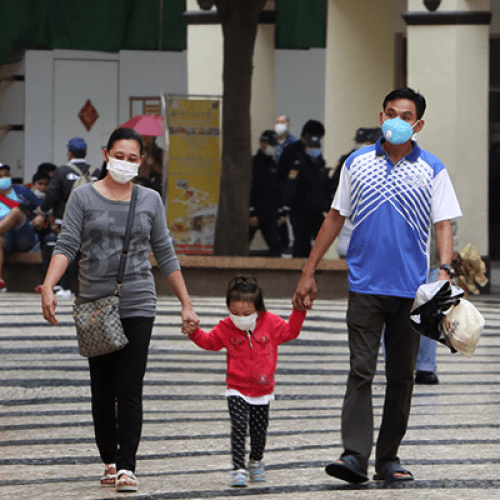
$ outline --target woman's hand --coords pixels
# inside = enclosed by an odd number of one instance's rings
[[[182,307],[181,315],[183,323],[182,328],[182,333],[189,335],[193,333],[198,327],[200,321],[194,310],[191,305]]]
[[[46,320],[51,324],[58,325],[59,323],[58,319],[56,318],[55,311],[57,305],[57,301],[54,293],[51,287],[46,285],[42,285],[41,290],[41,294],[43,315]]]

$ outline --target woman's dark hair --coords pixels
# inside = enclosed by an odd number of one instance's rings
[[[231,301],[244,301],[251,302],[255,305],[255,309],[260,312],[264,312],[266,311],[263,298],[263,293],[256,280],[254,277],[241,276],[237,276],[230,281],[228,288],[226,300],[226,304],[229,309]]]
[[[392,101],[399,99],[407,99],[413,101],[416,107],[417,119],[421,119],[424,114],[426,107],[426,101],[423,95],[414,91],[412,88],[407,87],[405,88],[395,89],[388,94],[385,98],[383,102],[383,110],[385,111],[387,104]]]
[[[136,131],[130,128],[124,127],[120,127],[115,130],[111,135],[109,139],[107,144],[106,149],[109,152],[112,148],[115,142],[121,140],[135,140],[139,144],[141,157],[144,153],[144,142],[141,135]]]

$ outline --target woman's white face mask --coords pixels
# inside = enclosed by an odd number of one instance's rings
[[[110,173],[111,177],[117,182],[123,184],[127,183],[137,176],[139,171],[140,163],[131,163],[111,157],[109,157],[107,164],[107,169]]]

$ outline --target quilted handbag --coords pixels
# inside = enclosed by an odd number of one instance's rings
[[[94,301],[81,304],[74,306],[74,315],[80,354],[85,357],[92,357],[110,353],[124,347],[129,342],[124,333],[119,313],[119,296],[115,295],[111,295]]]
[[[134,185],[128,215],[123,249],[121,253],[115,291],[113,295],[108,296],[92,301],[74,305],[74,316],[80,355],[87,357],[92,357],[107,354],[125,347],[129,341],[124,332],[119,313],[119,301],[120,289],[123,279],[130,240],[132,223],[134,218],[137,193],[137,187]]]

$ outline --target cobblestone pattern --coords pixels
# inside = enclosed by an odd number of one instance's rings
[[[118,494],[112,489],[100,487],[98,481],[103,470],[94,442],[90,411],[88,363],[78,355],[69,299],[60,303],[58,310],[61,326],[49,326],[41,316],[39,295],[9,293],[0,295],[0,498],[53,500],[66,499],[92,500],[113,498],[156,499],[214,499],[238,496],[261,496],[267,500],[352,499],[454,500],[461,499],[495,499],[500,498],[499,457],[500,374],[500,297],[477,297],[473,300],[488,321],[476,353],[470,360],[438,346],[438,386],[416,386],[409,428],[400,451],[402,463],[415,474],[415,482],[389,486],[371,481],[355,487],[325,475],[324,466],[341,454],[340,414],[348,367],[348,352],[345,319],[346,301],[318,301],[307,317],[300,338],[281,347],[277,373],[276,400],[271,404],[269,433],[265,457],[268,481],[239,491],[229,486],[230,453],[228,412],[224,395],[225,353],[204,352],[180,334],[179,307],[175,300],[162,298],[159,302],[144,389],[144,424],[137,469],[139,493]],[[226,314],[223,298],[199,299],[193,302],[206,330]],[[381,357],[373,389],[376,428],[380,420],[384,393],[383,365]],[[292,311],[289,300],[268,300],[268,309],[286,317]],[[374,474],[372,460],[369,475]]]

